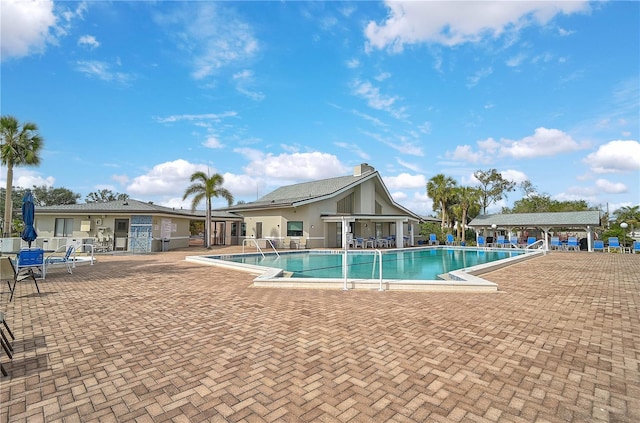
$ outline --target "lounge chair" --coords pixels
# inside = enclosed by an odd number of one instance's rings
[[[354,248],[358,248],[359,247],[364,249],[365,247],[365,243],[364,238],[358,237],[355,240],[355,244]]]
[[[529,246],[533,244],[537,241],[537,238],[535,237],[528,237],[527,240],[527,246]]]
[[[11,302],[15,292],[17,283],[28,279],[32,279],[36,287],[38,293],[40,293],[38,285],[32,267],[27,267],[17,270],[10,258],[6,256],[0,256],[0,280],[6,280],[9,286],[11,294],[9,301]],[[13,281],[13,286],[11,286],[11,281]]]
[[[436,234],[433,234],[433,233],[429,235],[429,245],[438,245],[439,243],[437,239]]]
[[[596,251],[600,251],[605,252],[604,241],[600,240],[594,240],[593,249],[594,253]]]
[[[72,267],[74,259],[70,256],[75,252],[75,246],[67,246],[64,256],[56,255],[55,252],[47,257],[45,260],[45,266],[47,270],[51,265],[56,264],[63,264],[66,266],[68,274],[72,274]]]
[[[478,248],[479,247],[485,247],[487,246],[485,241],[485,237],[483,236],[478,236],[477,241]]]
[[[611,252],[613,248],[613,250],[617,250],[622,253],[623,251],[621,246],[617,237],[609,237],[608,240],[608,252]]]
[[[571,250],[578,251],[579,253],[580,249],[580,245],[577,239],[577,237],[569,237],[567,242],[567,246],[566,247],[568,251]]]
[[[560,237],[551,237],[550,244],[550,250],[562,250],[563,248],[563,246],[559,238]]]
[[[446,245],[451,246],[455,245],[455,240],[453,235],[451,234],[447,234],[446,237]]]
[[[632,251],[631,251],[633,254],[638,253],[640,253],[640,241],[634,241],[632,245]]]
[[[505,236],[501,235],[498,235],[494,244],[494,246],[500,247],[504,247],[506,243],[506,241]]]
[[[518,247],[518,237],[514,235],[509,237],[509,243],[510,243],[512,247]]]

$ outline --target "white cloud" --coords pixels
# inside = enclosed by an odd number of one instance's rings
[[[18,188],[30,188],[33,186],[40,186],[44,185],[50,187],[54,185],[56,179],[52,176],[44,177],[34,171],[23,168],[14,168],[13,186]],[[0,174],[0,185],[3,189],[6,185],[6,168],[3,168],[3,170]]]
[[[176,44],[185,53],[193,68],[192,77],[198,80],[206,78],[213,75],[223,68],[233,64],[242,64],[253,58],[259,50],[258,41],[254,38],[252,28],[231,10],[222,3],[216,2],[193,2],[169,15],[157,16],[157,22],[166,29],[168,33],[175,37]]]
[[[209,136],[205,142],[203,144],[204,147],[215,149],[224,147],[224,145],[214,136]]]
[[[349,151],[350,153],[351,154],[356,156],[363,160],[368,160],[370,159],[370,155],[364,151],[356,144],[351,144],[343,142],[335,142],[334,144],[339,147],[343,148]]]
[[[512,57],[506,61],[506,65],[510,67],[519,67],[526,58],[526,55],[522,54],[524,53],[520,53],[513,57]]]
[[[598,191],[617,194],[620,193],[624,193],[628,191],[627,187],[624,183],[620,183],[612,182],[608,180],[604,179],[598,179],[595,181],[595,185]]]
[[[501,2],[463,2],[453,1],[447,2],[385,1],[388,11],[386,20],[380,24],[370,20],[365,30],[367,50],[388,48],[396,53],[402,51],[405,45],[432,43],[450,46],[470,42],[477,42],[487,38],[496,38],[505,33],[516,31],[533,24],[544,25],[559,14],[570,14],[589,10],[589,1],[574,1],[570,2],[560,1],[524,2],[517,1]]]
[[[357,59],[350,59],[345,62],[346,67],[350,69],[354,69],[359,67],[360,65],[360,61]]]
[[[89,49],[93,49],[99,47],[100,43],[98,42],[94,36],[89,35],[85,35],[80,37],[78,41],[78,45],[85,46],[89,48]]]
[[[76,64],[76,70],[90,77],[94,77],[107,82],[114,82],[127,85],[133,78],[133,75],[122,72],[113,71],[112,67],[109,63],[102,61],[78,61]]]
[[[485,78],[492,74],[493,72],[492,67],[487,67],[489,68],[484,68],[479,70],[475,72],[475,74],[467,78],[467,87],[471,88],[478,84],[480,80]]]
[[[420,189],[426,189],[427,182],[424,175],[419,174],[413,175],[406,173],[401,173],[396,176],[392,176],[384,177],[383,179],[388,189],[393,190]]]
[[[592,171],[599,174],[608,173],[614,173],[631,172],[640,170],[640,142],[633,140],[616,140],[600,146],[597,151],[586,156],[583,162],[589,165]]]
[[[160,123],[171,123],[183,121],[194,122],[201,122],[201,121],[205,122],[212,121],[219,124],[223,119],[237,116],[237,112],[233,111],[226,111],[226,112],[214,114],[215,113],[201,114],[191,114],[173,115],[165,117],[154,117],[154,121],[155,120]]]
[[[390,96],[381,94],[379,88],[373,86],[370,82],[366,81],[354,80],[351,85],[353,92],[353,94],[366,100],[368,105],[374,109],[386,111],[396,118],[401,119],[405,118],[405,107],[395,107],[394,105],[400,98],[396,96]]]
[[[514,140],[502,138],[498,141],[491,137],[477,142],[478,150],[474,150],[472,146],[467,145],[457,146],[453,152],[448,152],[444,155],[450,159],[466,161],[470,163],[482,163],[487,164],[493,162],[500,157],[511,157],[515,159],[526,159],[553,156],[586,148],[586,144],[576,142],[571,136],[560,130],[540,127],[536,129],[533,135],[525,137],[519,140]]]
[[[247,155],[251,161],[243,168],[246,174],[253,177],[265,177],[271,179],[283,181],[297,181],[297,182],[322,179],[344,175],[350,173],[350,169],[341,163],[337,157],[328,153],[316,152],[295,153],[289,154],[285,153],[277,155],[269,153],[265,153],[249,149],[237,149],[234,151]]]
[[[33,53],[43,53],[48,43],[53,42],[54,38],[51,32],[56,23],[57,19],[54,13],[54,3],[50,0],[35,1],[3,0],[1,18],[1,37],[2,41],[0,49],[2,59],[27,56]]]
[[[193,173],[197,171],[201,171],[213,174],[215,171],[202,164],[194,164],[182,159],[179,159],[174,161],[162,163],[154,166],[148,173],[134,178],[131,183],[127,186],[126,192],[133,196],[146,197],[156,195],[175,195],[176,192],[184,192],[190,183],[190,178]],[[166,175],[171,175],[170,179]]]
[[[500,154],[506,156],[510,156],[517,159],[552,156],[562,153],[575,151],[585,147],[579,145],[571,136],[560,130],[541,127],[536,129],[534,135],[523,138],[519,140],[511,140],[505,139],[501,140]]]
[[[233,75],[233,79],[236,83],[236,90],[247,97],[252,99],[256,101],[262,101],[266,96],[262,93],[249,88],[254,84],[254,76],[253,71],[249,70],[244,70]]]
[[[391,74],[388,72],[382,72],[373,78],[379,82],[381,82],[391,77]]]

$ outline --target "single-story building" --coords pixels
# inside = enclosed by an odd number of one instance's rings
[[[55,250],[71,242],[78,245],[85,244],[93,244],[96,251],[126,251],[138,253],[161,251],[189,247],[190,223],[195,220],[205,221],[205,212],[171,208],[157,205],[152,203],[129,199],[125,200],[66,205],[36,207],[35,224],[38,237],[34,244],[49,250]],[[241,216],[225,212],[215,212],[211,218],[220,232],[218,239],[231,245],[232,239],[224,234],[231,232],[231,224],[239,224],[243,221]],[[3,245],[3,250],[16,250],[19,246]],[[13,242],[21,242],[18,238]]]
[[[355,172],[351,175],[301,183],[281,187],[252,202],[236,205],[220,210],[243,216],[245,227],[244,237],[250,239],[268,240],[281,247],[300,246],[311,248],[342,248],[347,246],[350,238],[361,237],[365,239],[389,237],[403,241],[405,245],[414,245],[416,226],[421,220],[419,216],[398,204],[393,200],[380,175],[373,167],[365,163],[353,167]],[[265,241],[261,247],[266,246]]]

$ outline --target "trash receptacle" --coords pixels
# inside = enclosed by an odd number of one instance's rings
[[[170,239],[168,238],[164,238],[161,240],[162,244],[162,251],[168,251],[169,249],[169,245]]]

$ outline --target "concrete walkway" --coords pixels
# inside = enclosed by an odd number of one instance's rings
[[[20,283],[12,303],[3,280],[0,304],[15,335],[13,361],[0,354],[0,358],[11,376],[0,379],[0,422],[21,422],[372,422],[639,422],[640,414],[640,255],[557,251],[483,276],[499,285],[499,293],[480,294],[358,291],[251,288],[252,275],[185,262],[184,256],[204,253],[202,248],[140,256],[99,256],[97,265],[78,267],[71,276],[62,269],[52,269],[36,294],[33,284]]]

